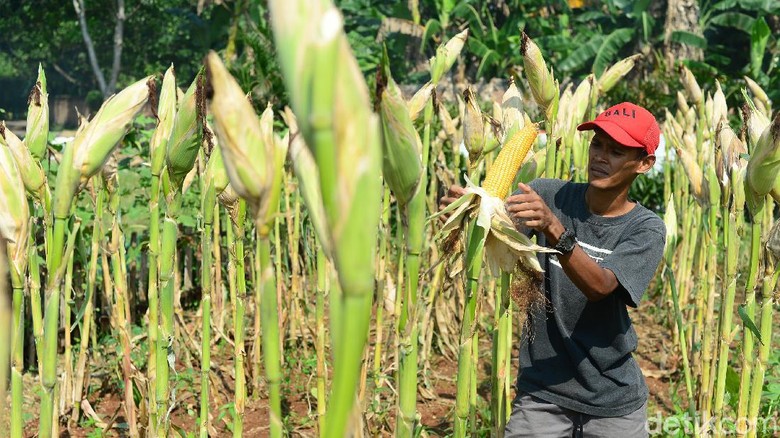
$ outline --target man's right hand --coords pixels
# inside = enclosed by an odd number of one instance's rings
[[[451,185],[448,190],[446,195],[441,198],[439,204],[439,209],[442,210],[454,202],[459,198],[465,194],[465,190],[463,187],[456,185]],[[449,219],[449,215],[443,215],[439,218],[445,222]]]

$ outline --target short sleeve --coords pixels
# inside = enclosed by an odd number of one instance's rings
[[[632,307],[638,306],[662,259],[665,242],[665,225],[657,216],[638,227],[628,227],[627,234],[615,248],[601,263],[602,267],[611,270],[626,293],[626,304]]]

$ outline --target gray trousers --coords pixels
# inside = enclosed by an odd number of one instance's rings
[[[505,438],[537,437],[550,438],[644,438],[649,435],[646,428],[647,412],[647,402],[636,411],[621,417],[599,417],[580,413],[566,409],[532,396],[526,393],[520,393],[514,400],[512,406],[512,413],[505,430]]]

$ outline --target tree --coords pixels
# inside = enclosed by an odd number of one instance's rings
[[[72,0],[74,8],[78,17],[79,24],[84,42],[89,56],[90,65],[97,81],[101,92],[104,98],[112,94],[116,87],[117,80],[121,66],[121,60],[123,44],[124,26],[126,18],[124,0],[116,0],[116,7],[115,24],[113,38],[113,59],[108,84],[100,67],[95,51],[95,47],[88,29],[86,17],[86,9],[84,0]]]
[[[698,61],[703,60],[703,50],[693,45],[683,44],[672,41],[671,37],[673,33],[680,31],[696,35],[702,35],[701,30],[699,27],[699,6],[697,0],[668,0],[665,26],[664,43],[665,53],[668,60],[681,59],[688,59]]]

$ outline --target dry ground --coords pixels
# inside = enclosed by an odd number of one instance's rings
[[[650,391],[649,414],[673,412],[672,390],[680,393],[681,388],[671,382],[682,380],[677,374],[679,360],[674,356],[671,332],[656,320],[661,313],[652,302],[646,301],[632,315],[639,338],[639,346],[636,357],[645,374]],[[306,353],[301,353],[302,349],[287,349],[299,352],[298,356],[288,354],[286,367],[289,371],[283,390],[283,408],[286,419],[286,427],[291,436],[317,436],[316,398],[309,389],[315,387],[313,362],[314,350],[309,346]],[[451,433],[456,390],[455,377],[457,370],[457,360],[438,355],[432,359],[428,378],[431,386],[425,397],[419,396],[419,410],[424,431],[429,436],[445,436]],[[114,420],[114,427],[105,432],[98,429],[88,420],[83,420],[79,426],[70,430],[63,424],[60,437],[126,436],[120,390],[108,382],[118,381],[119,375],[110,376],[111,370],[98,369],[101,375],[92,379],[94,389],[87,399],[104,424]],[[232,347],[212,350],[212,362],[217,365],[213,375],[212,388],[212,423],[218,436],[232,436],[228,424],[231,418],[228,408],[232,395]],[[196,431],[199,399],[200,373],[195,364],[180,364],[178,371],[182,378],[177,393],[177,407],[172,413],[172,423],[185,431]],[[366,402],[364,416],[369,436],[389,436],[395,422],[394,407],[389,399],[392,395],[391,382],[384,375],[379,396]],[[267,401],[263,398],[255,399],[250,395],[245,414],[244,437],[263,437],[268,435],[267,418]],[[485,399],[489,399],[490,346],[487,337],[483,336],[483,344],[480,349],[479,392]],[[37,412],[38,398],[35,391],[26,391],[25,412]],[[36,418],[27,422],[26,437],[36,436],[38,424]],[[38,384],[37,375],[30,373],[25,376],[25,388],[35,388]],[[517,366],[517,348],[513,352],[513,368]],[[369,376],[368,393],[373,389],[373,379]],[[484,412],[488,409],[483,403],[479,412]],[[249,345],[246,352],[252,352]]]

